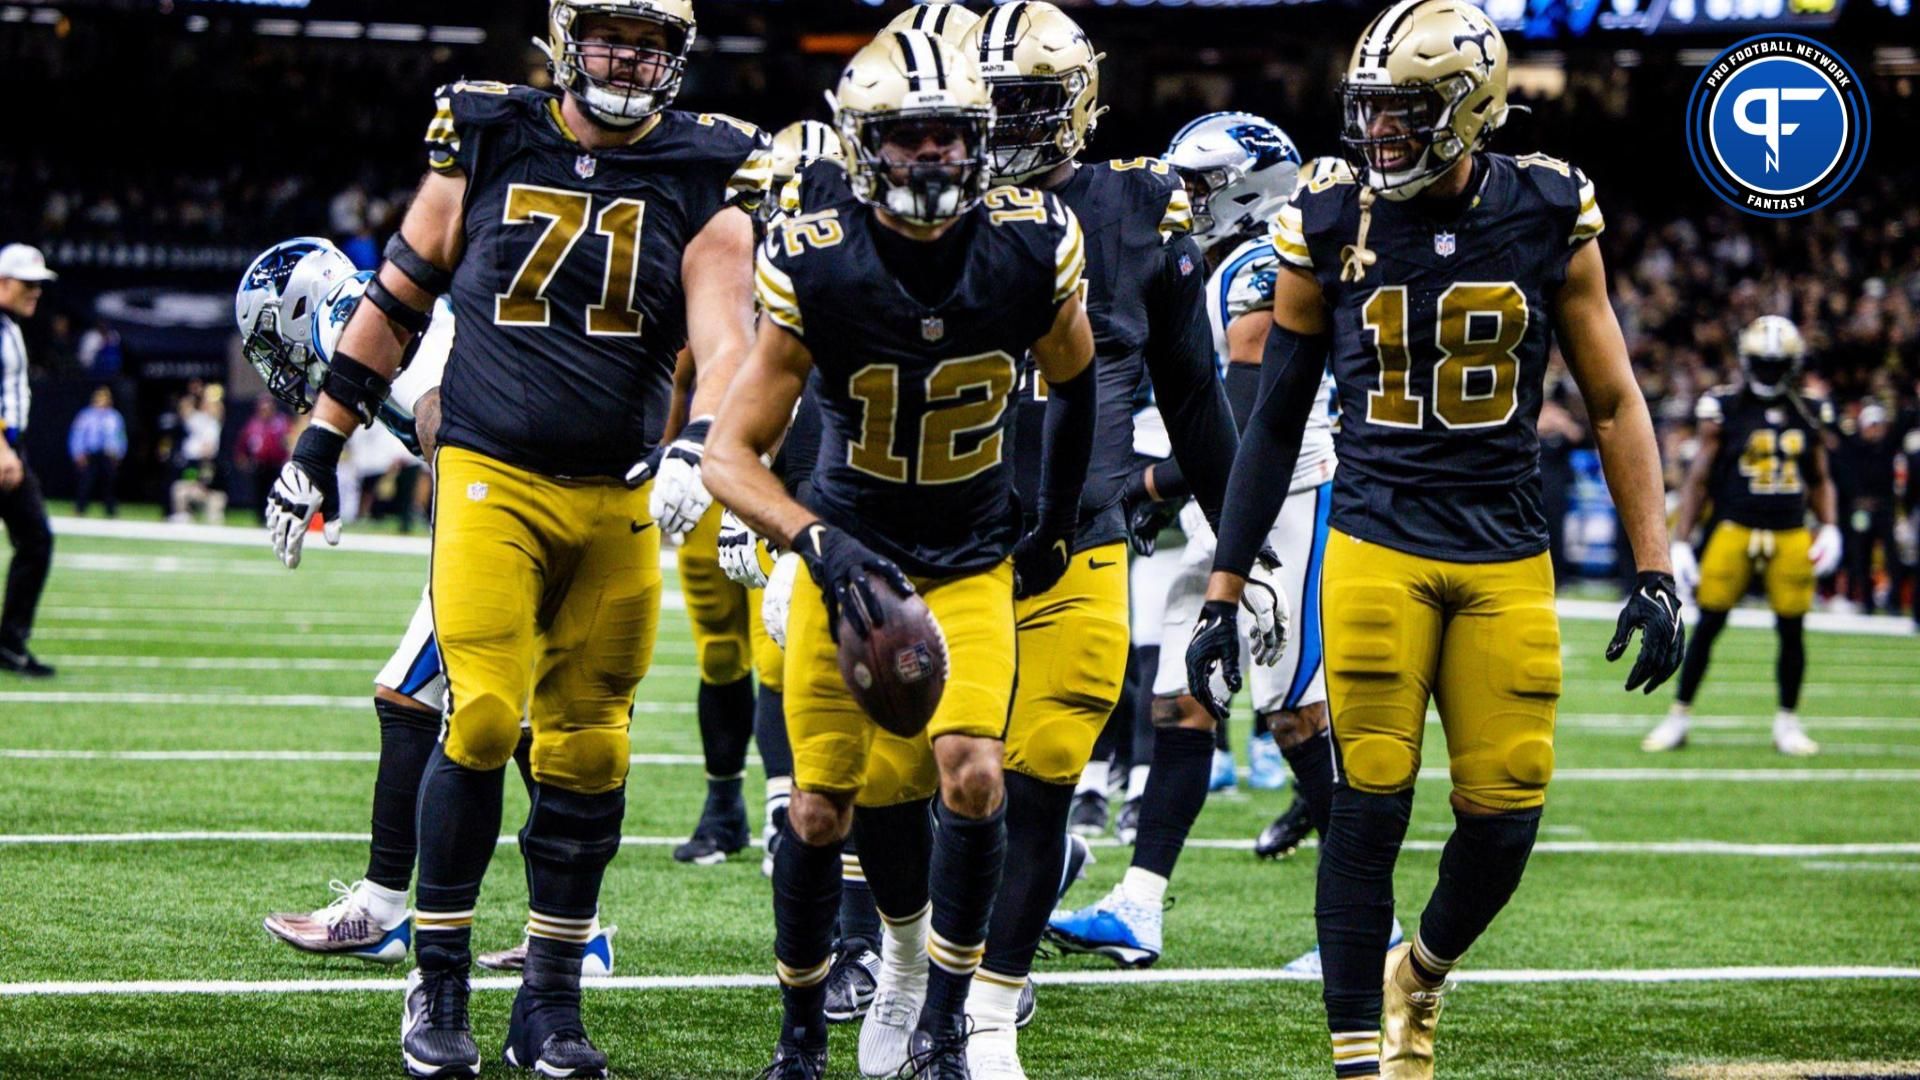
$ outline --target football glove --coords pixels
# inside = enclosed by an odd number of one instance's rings
[[[1606,659],[1612,663],[1625,653],[1635,628],[1641,632],[1641,649],[1624,685],[1628,692],[1644,684],[1644,692],[1649,694],[1673,675],[1680,665],[1685,651],[1685,632],[1681,617],[1681,606],[1672,576],[1659,572],[1640,572],[1635,587],[1619,617],[1615,634],[1606,650]]]
[[[666,450],[666,446],[657,446],[649,455],[631,467],[623,479],[629,489],[637,489],[651,480],[658,471]]]
[[[1838,567],[1843,551],[1842,537],[1837,527],[1831,524],[1823,524],[1819,528],[1809,550],[1809,556],[1816,578],[1823,578],[1833,573]]]
[[[1188,690],[1216,720],[1225,719],[1230,712],[1230,701],[1223,701],[1215,697],[1212,687],[1216,667],[1230,694],[1240,690],[1242,681],[1239,665],[1239,641],[1236,606],[1225,600],[1209,600],[1204,603],[1185,657]]]
[[[759,537],[745,522],[731,511],[727,510],[722,513],[717,544],[719,565],[730,581],[747,588],[761,588],[767,585],[768,578],[761,565],[758,551]]]
[[[1025,598],[1044,593],[1053,587],[1065,573],[1071,561],[1071,538],[1066,536],[1049,537],[1036,528],[1020,538],[1012,552],[1015,598]]]
[[[1685,540],[1675,540],[1670,546],[1670,558],[1674,569],[1673,574],[1678,591],[1690,592],[1699,584],[1700,572],[1693,546]]]
[[[1122,511],[1126,521],[1129,544],[1135,553],[1144,557],[1153,555],[1156,549],[1158,535],[1173,523],[1179,513],[1183,500],[1156,501],[1146,487],[1147,468],[1136,468],[1131,473],[1122,501]]]
[[[704,440],[711,426],[712,417],[702,417],[688,423],[666,449],[656,469],[649,504],[650,514],[667,535],[682,536],[696,526],[713,501],[702,481],[700,471],[704,450]]]
[[[265,523],[274,552],[288,569],[298,568],[310,520],[316,515],[323,516],[323,534],[329,547],[339,545],[342,527],[337,472],[347,437],[315,421],[299,436],[290,460],[284,465],[268,496]]]
[[[786,645],[786,629],[791,600],[801,559],[796,553],[786,552],[776,558],[764,588],[761,613],[764,628],[776,645],[784,649]]]
[[[795,540],[795,547],[824,596],[831,635],[837,643],[840,617],[844,612],[863,640],[873,628],[866,624],[867,614],[883,610],[867,579],[868,573],[880,574],[902,597],[915,593],[914,585],[894,563],[874,552],[850,534],[815,520]],[[850,603],[856,591],[860,594],[860,604]]]
[[[1271,552],[1264,550],[1248,576],[1241,602],[1252,617],[1246,635],[1251,658],[1257,664],[1268,667],[1278,664],[1284,653],[1290,628],[1291,613],[1286,595],[1277,585],[1278,559],[1267,560]]]

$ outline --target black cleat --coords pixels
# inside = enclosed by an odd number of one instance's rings
[[[591,1043],[585,1031],[580,1012],[579,973],[563,973],[540,967],[541,959],[530,950],[524,973],[524,980],[514,999],[502,1059],[508,1067],[531,1069],[544,1078],[598,1078],[608,1076],[608,1057]]]
[[[907,1061],[896,1075],[903,1080],[971,1080],[966,1048],[973,1027],[963,1014],[944,1019],[923,1014],[919,1025],[910,1037]]]
[[[709,801],[689,840],[674,849],[673,856],[676,861],[702,866],[718,865],[747,847],[751,841],[744,804],[737,805],[730,811],[713,812],[713,807]]]
[[[1279,859],[1291,856],[1313,829],[1307,801],[1297,794],[1290,806],[1261,832],[1255,843],[1254,852],[1261,859]]]
[[[468,970],[460,967],[454,970],[427,972],[415,968],[408,976],[400,1045],[408,1076],[419,1078],[474,1076],[480,1072],[480,1053],[470,1031],[467,1008],[469,989]]]
[[[1015,1020],[1016,1030],[1030,1025],[1037,1011],[1037,1003],[1035,987],[1030,977],[1024,984],[1017,1002]]]
[[[783,1041],[777,1045],[772,1062],[767,1068],[757,1075],[756,1080],[822,1080],[826,1075],[828,1059],[828,1048],[824,1043],[816,1048]],[[798,1035],[804,1037],[804,1031],[796,1031]]]
[[[852,939],[837,956],[825,979],[825,1017],[829,1024],[845,1023],[864,1017],[874,997],[881,960],[878,954],[868,947],[862,939]]]
[[[42,662],[23,646],[17,648],[0,646],[0,672],[10,673],[29,678],[48,678],[56,675],[56,668]]]
[[[1126,800],[1114,821],[1115,838],[1123,845],[1133,845],[1137,835],[1140,811],[1140,798]]]
[[[1071,806],[1068,825],[1072,834],[1084,837],[1100,837],[1106,832],[1109,821],[1108,800],[1103,793],[1096,791],[1083,791],[1075,793]]]

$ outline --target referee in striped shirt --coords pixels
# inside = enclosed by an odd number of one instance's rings
[[[23,243],[0,247],[0,515],[15,550],[6,579],[4,608],[0,608],[0,671],[30,677],[52,677],[55,669],[37,660],[27,648],[33,617],[50,568],[53,539],[39,484],[24,458],[24,438],[31,402],[28,363],[23,336],[15,321],[30,318],[35,312],[46,283],[56,278],[39,250]]]

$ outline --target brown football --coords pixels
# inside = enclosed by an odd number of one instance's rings
[[[862,709],[886,731],[910,739],[924,730],[940,702],[949,670],[946,645],[937,623],[924,600],[918,594],[901,596],[883,576],[870,573],[867,579],[880,610],[868,621],[874,628],[864,640],[843,611],[838,624],[838,663],[843,679]],[[852,602],[861,603],[857,590]]]

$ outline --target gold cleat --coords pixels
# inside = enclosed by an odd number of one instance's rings
[[[1445,997],[1452,985],[1449,981],[1434,989],[1410,991],[1403,987],[1397,973],[1410,963],[1411,941],[1392,948],[1387,954],[1383,986],[1383,1034],[1381,1046],[1380,1073],[1382,1080],[1430,1080],[1434,1075],[1434,1034]],[[1413,982],[1410,972],[1405,978]]]

